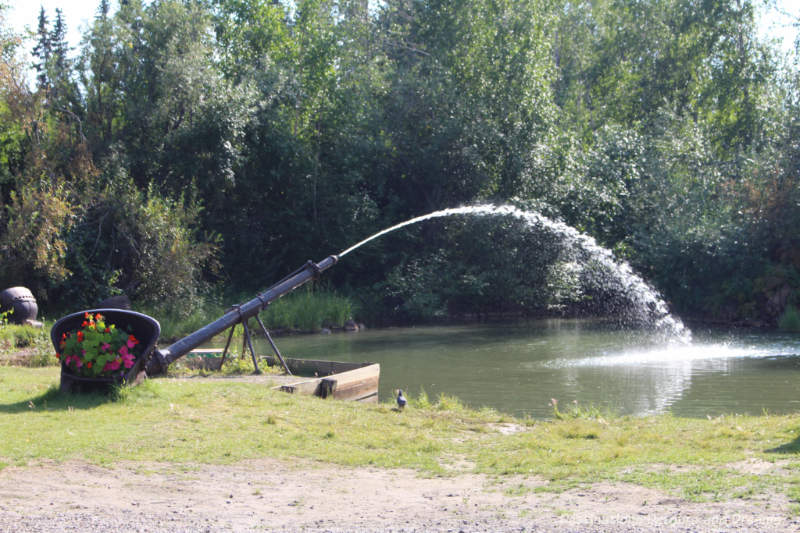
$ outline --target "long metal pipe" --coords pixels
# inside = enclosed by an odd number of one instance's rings
[[[165,372],[169,364],[203,344],[207,342],[216,335],[235,325],[256,315],[273,301],[301,286],[332,266],[338,261],[338,255],[330,255],[318,263],[308,262],[297,271],[274,285],[246,303],[235,307],[213,322],[203,327],[165,348],[155,350],[146,365],[145,370],[149,376],[160,374]]]

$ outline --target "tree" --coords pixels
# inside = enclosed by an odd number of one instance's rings
[[[23,77],[24,69],[17,55],[22,39],[6,26],[5,11],[6,7],[0,5],[0,198],[5,206],[10,200],[10,194],[16,184],[16,177],[20,173],[24,157],[24,130],[18,113],[24,108],[28,90]],[[2,216],[0,216],[0,233],[2,233]]]
[[[110,15],[110,8],[108,0],[102,0],[88,34],[84,38],[82,51],[78,65],[79,81],[85,93],[86,126],[85,131],[95,159],[101,162],[110,155],[110,147],[115,140],[123,121],[122,110],[122,81],[119,70],[119,49],[121,43],[116,33],[114,23]]]
[[[48,39],[50,47],[50,62],[49,69],[51,73],[49,77],[52,85],[52,93],[51,97],[54,102],[59,102],[62,104],[69,104],[69,93],[71,82],[71,65],[68,56],[69,49],[66,39],[66,25],[61,8],[56,8],[56,17]]]
[[[387,112],[397,167],[393,172],[391,187],[411,205],[418,204],[410,198],[422,196],[426,206],[434,208],[485,197],[507,198],[526,193],[532,179],[529,155],[538,139],[549,129],[553,116],[552,102],[549,98],[549,46],[544,32],[549,16],[545,4],[531,1],[490,2],[474,0],[466,2],[401,2],[388,7],[383,17],[387,38],[387,53],[396,66]]]
[[[37,37],[37,43],[33,49],[32,53],[38,60],[34,65],[37,75],[37,85],[40,90],[46,89],[49,85],[49,66],[52,53],[51,34],[47,17],[44,7],[41,7],[38,18]]]

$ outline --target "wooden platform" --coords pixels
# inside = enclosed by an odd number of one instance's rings
[[[280,376],[280,383],[273,387],[284,392],[319,396],[317,397],[367,402],[377,402],[380,376],[380,365],[366,362],[358,363],[290,358],[283,357],[292,375]],[[221,362],[221,350],[213,349],[198,349],[190,352],[189,357],[201,361],[204,368],[212,369]],[[258,363],[265,363],[269,366],[281,365],[275,356],[261,356]]]

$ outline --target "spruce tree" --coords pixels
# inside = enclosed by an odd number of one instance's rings
[[[38,19],[37,35],[38,35],[37,43],[33,49],[32,54],[38,61],[33,65],[37,73],[37,85],[39,89],[44,89],[48,87],[49,83],[48,66],[52,54],[51,33],[48,29],[49,25],[45,9],[41,7]]]

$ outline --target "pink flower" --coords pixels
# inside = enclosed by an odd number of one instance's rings
[[[119,369],[120,365],[120,358],[111,361],[105,364],[103,371],[113,371]]]
[[[130,368],[133,366],[135,357],[128,352],[128,347],[124,345],[118,350],[122,357],[123,364],[126,368]]]
[[[107,343],[102,343],[101,346],[101,350],[103,351],[107,351],[110,347],[111,346]]]

